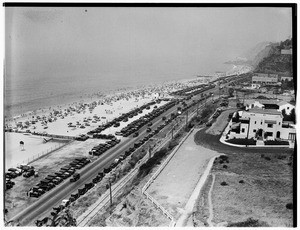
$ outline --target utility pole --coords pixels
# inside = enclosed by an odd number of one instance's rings
[[[220,98],[220,85],[221,83],[219,79],[219,81],[219,100]]]
[[[152,150],[150,144],[149,147],[149,151],[148,149],[149,155],[149,160],[151,157],[151,152]]]
[[[110,196],[110,206],[112,206],[112,195],[111,186],[111,182],[109,178],[109,182]]]
[[[187,129],[188,119],[188,109],[186,112],[186,127]]]

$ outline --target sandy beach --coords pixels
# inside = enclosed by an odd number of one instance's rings
[[[126,91],[120,91],[107,95],[94,95],[89,98],[64,105],[58,105],[54,107],[43,108],[38,111],[29,111],[28,113],[17,116],[12,119],[8,119],[5,124],[6,129],[14,132],[5,132],[5,168],[15,167],[22,163],[26,163],[62,145],[55,139],[45,143],[43,136],[33,135],[38,133],[43,134],[43,133],[57,135],[76,137],[82,134],[86,134],[90,131],[108,122],[121,115],[157,99],[167,97],[163,92],[167,93],[182,87],[184,84],[176,83],[157,87],[145,87],[141,89]],[[111,127],[101,132],[104,134],[114,134],[133,121],[159,107],[168,102],[162,100],[160,103],[151,105],[149,110],[144,110],[136,116],[129,118],[127,122],[121,121],[119,127]],[[24,141],[24,150],[20,145],[20,141]],[[124,138],[119,136],[118,138]]]

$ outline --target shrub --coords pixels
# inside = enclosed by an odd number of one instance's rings
[[[246,219],[248,220],[241,222],[227,224],[229,225],[226,227],[268,227],[267,223],[265,222],[250,218]]]
[[[225,161],[228,160],[228,156],[226,155],[221,155],[219,158]]]
[[[264,154],[261,154],[261,158],[264,158],[265,157]]]
[[[256,145],[256,140],[252,139],[242,138],[233,138],[235,139],[225,140],[225,141],[229,143],[240,145]]]
[[[240,180],[239,183],[243,184],[244,182],[244,180]]]
[[[293,209],[293,203],[288,203],[286,206],[287,209]]]
[[[228,185],[224,180],[222,183],[221,181],[221,186],[225,186]]]
[[[227,165],[223,165],[223,168],[226,169],[229,167]]]
[[[266,146],[267,145],[289,145],[289,142],[287,141],[273,140],[268,140],[264,142]]]
[[[266,160],[270,161],[272,159],[269,157],[265,157]]]
[[[159,151],[158,151],[149,159],[142,165],[140,166],[139,171],[138,177],[141,177],[147,175],[155,165],[159,164],[161,160],[165,155],[168,151],[167,148],[163,148]]]

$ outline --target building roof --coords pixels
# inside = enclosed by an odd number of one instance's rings
[[[294,104],[284,101],[283,101],[272,99],[247,99],[249,100],[245,100],[245,104],[252,104],[256,102],[260,102],[259,103],[264,105],[265,104],[272,104],[280,106],[282,105],[289,104],[293,105]]]
[[[249,112],[252,113],[268,114],[273,115],[282,115],[282,114],[281,112],[274,109],[250,109]]]
[[[287,104],[295,106],[293,104],[285,101],[282,101],[278,103],[279,106]]]
[[[260,100],[258,101],[262,104],[274,104],[278,105],[279,101],[280,100],[276,100],[272,99],[274,100],[270,99],[272,100],[262,99],[264,100]]]

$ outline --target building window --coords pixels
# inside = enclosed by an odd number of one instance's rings
[[[253,123],[256,124],[256,121]]]
[[[242,128],[242,133],[245,132],[245,128]]]
[[[263,124],[262,120],[261,122],[261,126]]]
[[[280,121],[279,124],[280,126]]]
[[[273,136],[273,132],[265,132],[265,136],[267,137],[268,136]]]
[[[273,124],[268,124],[267,127],[269,128],[273,128]]]
[[[287,107],[287,110],[289,110],[289,107]]]
[[[256,133],[256,129],[253,129],[253,132]]]

